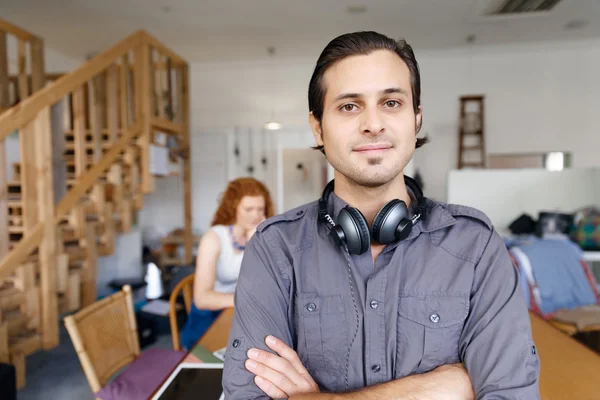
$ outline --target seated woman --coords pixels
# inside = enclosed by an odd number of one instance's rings
[[[240,178],[230,182],[227,187],[212,221],[210,229],[201,238],[197,254],[193,293],[193,300],[187,321],[181,332],[180,338],[182,347],[189,350],[193,346],[223,309],[234,306],[234,294],[245,246],[259,224],[274,213],[272,201],[267,188],[260,182],[252,178]]]

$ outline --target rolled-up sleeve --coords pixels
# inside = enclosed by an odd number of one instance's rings
[[[461,336],[460,349],[461,357],[468,372],[478,400],[507,399],[531,400],[540,399],[538,384],[540,367],[539,358],[532,338],[531,325],[522,289],[519,286],[518,272],[512,263],[502,238],[494,230],[482,233],[483,252],[475,267],[475,273],[470,302],[471,309]]]
[[[226,352],[222,382],[225,396],[227,400],[250,399],[268,399],[264,392],[258,388],[254,382],[254,375],[245,368],[248,348],[258,348],[272,352],[265,344],[266,336],[273,335],[292,347],[292,340],[288,311],[290,306],[289,287],[289,275],[282,266],[288,265],[278,249],[266,250],[275,243],[272,238],[268,238],[268,232],[256,232],[245,250],[235,294],[234,307],[234,315]]]

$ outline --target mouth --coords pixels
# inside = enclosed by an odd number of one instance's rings
[[[352,151],[362,154],[371,155],[384,153],[392,148],[391,144],[387,144],[381,143],[383,144],[375,144],[359,146]]]

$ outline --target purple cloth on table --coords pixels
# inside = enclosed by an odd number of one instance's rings
[[[147,400],[157,388],[168,376],[177,365],[185,356],[187,352],[159,349],[150,349],[141,353],[136,360],[129,364],[123,372],[94,395],[97,399],[106,400],[126,399],[131,400]]]

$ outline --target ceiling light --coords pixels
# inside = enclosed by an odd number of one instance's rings
[[[269,121],[265,123],[264,128],[268,130],[277,130],[281,129],[282,125],[282,124],[276,121]]]

